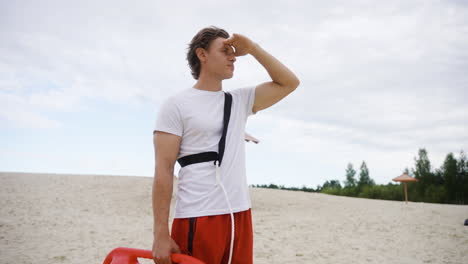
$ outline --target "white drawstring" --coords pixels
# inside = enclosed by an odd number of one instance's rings
[[[225,195],[226,200],[229,207],[231,219],[231,239],[230,248],[229,259],[228,264],[231,264],[232,257],[233,251],[234,239],[235,229],[234,216],[230,201],[229,200],[228,195],[225,189],[223,184],[222,184],[220,176],[220,172],[219,161],[217,161],[216,163],[215,161],[216,171],[216,179],[217,183],[222,189]]]

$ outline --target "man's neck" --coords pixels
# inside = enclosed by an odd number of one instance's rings
[[[204,76],[200,76],[198,80],[194,86],[193,87],[197,89],[209,91],[221,91],[222,89],[222,81],[212,78],[207,78]]]

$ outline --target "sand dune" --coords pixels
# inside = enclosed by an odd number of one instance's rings
[[[462,225],[468,214],[468,206],[411,203],[339,197],[321,194],[261,189],[251,189],[252,194],[255,240],[254,244],[255,264],[278,263],[468,263],[468,228]],[[140,177],[4,173],[0,173],[0,263],[101,263],[111,249],[121,246],[150,249],[152,245],[152,220],[151,197],[152,178]],[[152,263],[142,259],[141,263]]]

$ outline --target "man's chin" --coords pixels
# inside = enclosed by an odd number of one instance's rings
[[[229,79],[233,78],[234,73],[233,75],[233,73],[226,75],[224,79]]]

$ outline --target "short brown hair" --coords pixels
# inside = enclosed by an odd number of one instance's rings
[[[200,74],[201,66],[200,60],[197,56],[196,51],[197,48],[202,48],[208,50],[210,45],[213,40],[219,37],[225,38],[229,38],[229,34],[223,29],[213,26],[201,29],[192,39],[189,45],[187,54],[187,58],[188,64],[191,70],[191,73],[194,79],[198,80]]]

